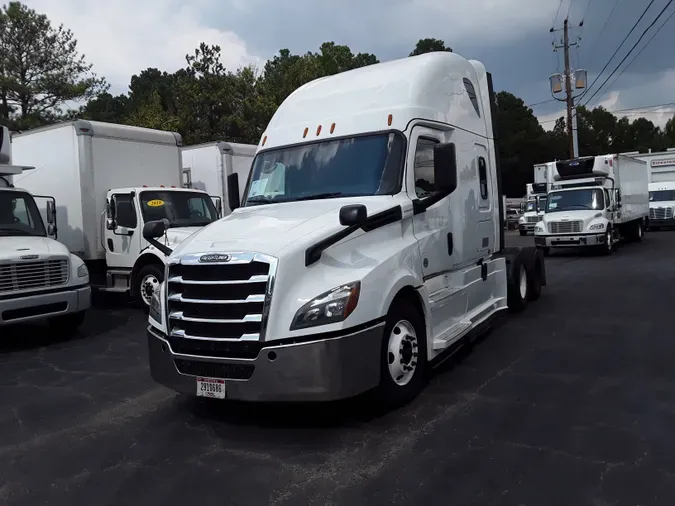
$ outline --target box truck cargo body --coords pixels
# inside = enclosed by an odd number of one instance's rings
[[[186,178],[184,182],[187,186],[204,191],[212,195],[218,196],[223,202],[227,202],[228,196],[228,175],[236,174],[239,190],[239,201],[243,196],[243,190],[246,184],[257,146],[218,141],[209,143],[182,147],[182,154],[183,171]],[[223,216],[232,211],[228,207],[224,207]]]
[[[71,251],[87,262],[91,272],[93,285],[108,291],[125,292],[131,289],[133,297],[147,305],[150,299],[144,296],[152,290],[149,284],[144,293],[139,285],[147,282],[156,287],[163,277],[163,255],[142,239],[142,228],[147,216],[168,218],[172,225],[164,240],[175,244],[202,226],[218,218],[217,213],[208,195],[197,190],[182,189],[181,138],[177,133],[107,123],[78,120],[28,131],[13,137],[14,160],[18,163],[34,165],[36,169],[16,177],[16,183],[37,194],[48,194],[55,197],[57,204],[58,237]],[[140,270],[145,281],[138,279]],[[145,267],[150,262],[155,268]]]
[[[557,172],[553,186],[548,195],[546,210],[543,220],[535,226],[535,244],[543,248],[545,253],[552,247],[587,246],[598,247],[608,254],[612,252],[614,244],[621,240],[641,241],[649,214],[649,204],[648,173],[645,162],[632,157],[620,155],[603,155],[556,162]]]

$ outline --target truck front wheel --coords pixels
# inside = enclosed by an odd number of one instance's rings
[[[380,383],[376,393],[383,408],[390,409],[402,406],[416,397],[423,387],[427,376],[427,344],[425,327],[423,319],[415,305],[404,299],[400,299],[392,304],[387,315],[382,344],[380,368]]]
[[[164,276],[163,269],[154,264],[149,264],[140,268],[133,279],[132,296],[136,306],[148,312],[153,293],[158,290]]]

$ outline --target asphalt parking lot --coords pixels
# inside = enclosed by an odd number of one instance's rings
[[[305,505],[309,504],[382,505],[633,505],[672,504],[675,500],[675,296],[675,232],[652,232],[642,244],[624,246],[609,257],[568,253],[547,258],[548,284],[543,297],[520,316],[504,318],[490,335],[443,365],[421,396],[403,409],[377,417],[361,399],[325,405],[268,406],[228,404],[207,405],[177,396],[152,382],[148,374],[144,316],[118,302],[92,310],[78,338],[54,341],[39,327],[3,330],[0,342],[0,505]],[[512,244],[532,243],[532,238],[508,235]]]

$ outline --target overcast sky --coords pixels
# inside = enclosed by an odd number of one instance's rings
[[[562,53],[552,52],[553,35],[549,32],[557,12],[556,28],[569,12],[572,40],[582,37],[579,48],[572,51],[573,66],[588,69],[590,85],[651,0],[589,0],[548,0],[342,0],[338,2],[309,0],[146,0],[23,0],[26,4],[73,31],[79,42],[79,46],[98,74],[107,77],[115,93],[125,92],[131,75],[149,66],[172,71],[184,66],[184,56],[203,41],[223,47],[224,62],[231,70],[242,64],[263,62],[284,47],[298,53],[316,49],[324,40],[349,45],[353,51],[375,53],[381,61],[406,56],[419,38],[432,37],[442,39],[462,56],[482,60],[493,75],[496,88],[509,91],[521,97],[528,105],[550,99],[548,76],[563,67]],[[675,102],[675,22],[673,18],[617,81],[609,87],[621,70],[616,73],[591,103],[613,110],[639,108],[638,113],[629,110],[631,120],[641,114],[662,126],[673,114],[675,107],[664,108],[646,107]],[[597,83],[596,87],[606,78],[669,0],[655,0],[653,5]],[[544,127],[549,128],[564,109],[560,103],[549,102],[533,107]],[[675,9],[674,3],[647,34],[633,54],[637,53]],[[583,16],[584,27],[578,27]],[[557,32],[558,43],[563,32]]]

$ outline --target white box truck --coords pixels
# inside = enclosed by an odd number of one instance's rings
[[[547,193],[550,191],[555,173],[555,162],[534,165],[534,182],[528,185],[528,191],[524,214],[519,218],[519,232],[522,237],[533,231],[535,226],[543,217],[546,206]]]
[[[253,158],[257,149],[256,145],[239,144],[219,141],[182,147],[182,160],[185,186],[201,190],[219,197],[223,203],[228,201],[228,175],[236,174],[240,191],[239,199],[243,198],[243,190],[249,175]],[[231,210],[223,205],[223,215],[229,214]]]
[[[155,381],[187,394],[222,399],[301,401],[339,399],[374,389],[386,406],[396,405],[417,395],[429,369],[476,336],[504,309],[522,310],[528,301],[538,298],[545,283],[544,258],[535,248],[505,248],[501,183],[493,123],[496,107],[490,74],[480,62],[467,60],[455,53],[435,52],[369,66],[316,80],[297,89],[279,107],[262,136],[241,205],[228,216],[196,232],[171,252],[164,287],[153,297],[148,330],[150,370]],[[165,234],[164,223],[146,223],[143,235],[151,242]]]
[[[553,187],[549,193],[544,219],[535,226],[535,244],[547,254],[551,247],[596,247],[608,254],[612,253],[614,245],[621,240],[641,242],[649,212],[648,173],[645,162],[632,157],[614,154],[586,157],[556,162],[557,173]]]
[[[55,213],[54,199],[47,197],[41,197],[46,203],[48,222],[46,227],[36,203],[36,197],[25,190],[14,186],[14,178],[33,167],[12,165],[10,133],[4,125],[0,129],[0,326],[46,320],[55,331],[73,333],[83,322],[91,300],[91,292],[87,267],[81,259],[70,253],[66,247],[56,240]]]
[[[141,232],[145,222],[163,218],[169,220],[169,228],[163,240],[164,246],[174,246],[199,228],[217,219],[218,210],[206,192],[182,188],[181,139],[177,133],[99,122],[77,120],[28,131],[13,136],[14,159],[19,163],[33,165],[37,168],[17,178],[17,182],[33,193],[54,195],[58,204],[57,212],[59,240],[87,263],[93,286],[104,291],[129,293],[140,307],[147,308],[153,292],[163,280],[165,255],[144,240]]]

